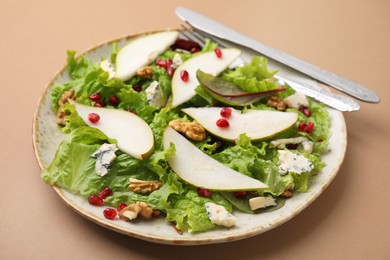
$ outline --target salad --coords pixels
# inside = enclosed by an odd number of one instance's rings
[[[308,192],[313,177],[320,173],[325,164],[321,160],[321,156],[326,150],[330,134],[330,121],[326,108],[274,79],[276,72],[267,69],[267,58],[254,56],[251,61],[234,68],[227,67],[239,56],[240,51],[219,48],[217,43],[207,40],[205,45],[179,38],[177,34],[166,36],[162,32],[138,38],[121,48],[114,44],[111,55],[95,63],[84,56],[77,57],[74,51],[67,51],[67,70],[72,80],[63,84],[56,84],[51,91],[51,106],[57,117],[58,130],[66,134],[50,165],[42,171],[41,176],[46,183],[63,188],[88,200],[90,204],[102,208],[102,213],[107,219],[115,221],[152,221],[157,218],[163,218],[179,232],[204,232],[215,229],[234,228],[235,221],[234,212],[241,211],[250,214],[261,214],[281,208],[295,192]],[[137,45],[142,46],[142,52]]]

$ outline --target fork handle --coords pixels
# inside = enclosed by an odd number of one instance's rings
[[[288,66],[317,80],[359,99],[363,101],[375,103],[381,102],[379,96],[371,90],[357,83],[353,82],[335,74],[320,68],[314,65],[285,53],[268,46],[244,35],[210,18],[197,13],[189,9],[181,7],[177,7],[176,10],[177,15],[195,28],[199,30],[222,39],[244,46],[262,54],[272,59]]]

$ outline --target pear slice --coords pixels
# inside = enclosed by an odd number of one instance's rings
[[[196,71],[200,69],[204,72],[209,74],[216,75],[224,70],[234,61],[241,55],[241,50],[233,48],[226,49],[222,49],[222,57],[219,59],[213,51],[199,54],[189,59],[183,63],[176,69],[172,79],[172,102],[171,106],[175,107],[189,100],[196,95],[195,89],[199,84],[196,75]],[[188,81],[184,82],[181,78],[180,74],[183,70],[187,71],[189,75]]]
[[[291,112],[284,112],[264,110],[253,110],[249,109],[244,112],[231,108],[232,112],[230,117],[225,119],[229,121],[229,127],[221,128],[216,125],[217,121],[222,118],[220,114],[222,108],[218,107],[203,107],[199,108],[186,108],[181,110],[190,116],[200,124],[212,134],[226,140],[235,141],[239,136],[239,135],[244,133],[253,140],[258,140],[268,138],[289,128],[297,121],[298,117],[297,113]]]
[[[176,150],[176,155],[167,161],[171,167],[178,176],[188,183],[197,187],[201,187],[212,190],[230,191],[247,190],[256,190],[269,188],[268,186],[260,181],[238,172],[226,166],[204,153],[184,137],[180,134],[168,126],[164,131],[163,138],[164,148],[169,147],[170,143],[174,143]]]
[[[178,37],[178,31],[165,31],[163,32],[155,33],[140,37],[135,39],[120,49],[117,55],[116,60],[116,77],[124,81],[130,79],[136,73],[138,69],[144,66],[149,64],[156,59],[158,55],[165,51],[168,47],[172,45]]]
[[[110,138],[117,140],[117,145],[120,150],[138,159],[144,159],[151,153],[154,147],[154,139],[152,131],[149,125],[141,118],[133,113],[121,110],[108,108],[86,106],[69,100],[70,103],[75,105],[76,110],[79,115],[88,126],[96,128],[100,130]],[[95,113],[100,116],[100,120],[95,123],[89,122],[88,115],[91,113]]]

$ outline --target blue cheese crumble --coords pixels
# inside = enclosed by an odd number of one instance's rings
[[[249,199],[249,204],[251,209],[254,210],[261,208],[265,208],[271,206],[275,206],[277,205],[275,200],[273,197],[269,196],[265,197],[256,197]]]
[[[234,226],[237,220],[237,218],[226,210],[223,206],[210,202],[205,203],[205,204],[207,215],[211,222],[214,224],[220,225],[226,227],[230,227]]]
[[[96,158],[95,169],[96,174],[102,177],[106,175],[108,173],[108,169],[109,167],[113,162],[116,158],[116,154],[115,153],[118,149],[115,144],[112,144],[104,143],[96,152],[91,155],[91,157]]]
[[[109,79],[113,79],[115,76],[115,69],[113,65],[107,60],[104,60],[100,62],[100,68],[109,74]]]
[[[292,95],[291,95],[284,99],[284,100],[288,102],[290,106],[294,108],[299,109],[300,106],[308,107],[309,105],[308,99],[307,98],[304,94],[299,92],[296,92]]]
[[[147,99],[147,100],[149,103],[151,105],[157,108],[161,108],[162,106],[162,99],[159,82],[157,81],[153,81],[145,91]]]
[[[293,172],[299,174],[303,172],[308,172],[315,168],[313,164],[309,159],[302,155],[293,153],[287,150],[278,150],[278,156],[280,165],[279,166],[279,173],[283,175],[287,174],[289,172]]]

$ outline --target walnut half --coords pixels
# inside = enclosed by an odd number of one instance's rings
[[[56,119],[56,123],[61,126],[65,126],[66,124],[65,119],[66,113],[62,110],[62,106],[68,103],[68,99],[76,100],[76,97],[74,89],[70,89],[70,90],[64,92],[60,98],[58,102],[59,108],[57,112]]]
[[[162,185],[163,184],[159,181],[147,181],[139,180],[134,178],[130,178],[130,185],[128,186],[130,190],[136,193],[143,193],[141,194],[149,193],[160,188]]]
[[[280,111],[284,111],[290,106],[288,102],[276,96],[271,96],[267,101],[267,106],[272,107]]]
[[[189,138],[195,141],[201,141],[206,139],[206,131],[199,123],[193,122],[186,122],[179,120],[173,120],[169,122],[169,126],[176,130],[177,131],[184,134]]]
[[[146,219],[150,219],[152,216],[153,210],[147,203],[138,201],[129,205],[121,210],[118,214],[120,218],[127,220],[131,220],[135,219],[140,215]]]
[[[151,79],[153,76],[153,67],[151,66],[146,66],[144,67],[143,67],[137,70],[137,75],[143,78]]]

